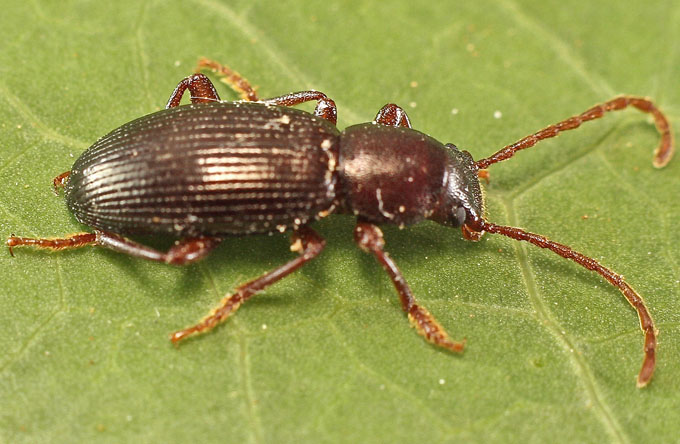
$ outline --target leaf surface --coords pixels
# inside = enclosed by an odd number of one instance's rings
[[[458,357],[426,344],[410,327],[389,280],[377,263],[352,244],[353,217],[336,216],[314,225],[329,243],[321,258],[249,301],[224,325],[175,349],[167,339],[168,333],[198,321],[233,287],[293,258],[286,235],[227,239],[206,261],[182,269],[154,264],[95,248],[53,253],[24,249],[0,257],[0,442],[629,442],[678,440],[680,401],[680,223],[680,160],[659,171],[651,166],[651,154],[659,139],[648,117],[632,110],[606,116],[490,168],[491,178],[485,192],[489,221],[523,227],[571,246],[621,273],[645,299],[660,331],[658,367],[652,384],[641,391],[634,386],[644,343],[635,313],[619,293],[596,275],[550,253],[488,234],[480,243],[465,242],[459,232],[429,222],[402,230],[385,227],[387,247],[421,301],[455,339],[468,338],[466,353]],[[415,4],[409,1],[323,3],[195,0],[184,2],[34,2],[7,4],[0,19],[0,141],[0,234],[57,237],[87,229],[76,222],[49,185],[97,138],[129,120],[160,109],[179,80],[191,72],[199,55],[225,62],[256,84],[262,97],[311,88],[324,91],[338,103],[340,127],[371,120],[383,104],[393,102],[405,107],[415,128],[482,158],[536,130],[623,93],[652,97],[680,129],[680,8],[676,2],[545,2],[536,0]],[[219,87],[223,99],[236,98],[223,84]]]

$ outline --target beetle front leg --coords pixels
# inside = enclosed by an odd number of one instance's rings
[[[411,123],[406,113],[402,108],[395,104],[387,104],[381,108],[374,120],[375,123],[391,126],[398,127],[412,128]]]
[[[172,333],[170,339],[174,344],[191,335],[210,330],[237,310],[244,301],[298,269],[321,253],[325,245],[325,240],[309,227],[301,227],[295,231],[292,240],[291,250],[299,252],[300,256],[273,270],[236,288],[233,294],[228,294],[210,314],[194,326]]]
[[[384,250],[384,241],[382,232],[377,226],[367,222],[359,221],[356,226],[354,232],[355,241],[361,249],[373,255],[387,272],[397,291],[404,311],[408,316],[410,322],[426,340],[438,346],[457,352],[463,351],[466,341],[458,342],[452,340],[443,328],[425,308],[417,304],[409,286],[397,266]]]

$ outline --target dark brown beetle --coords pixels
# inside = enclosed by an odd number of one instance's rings
[[[669,162],[674,148],[667,118],[646,98],[620,96],[522,139],[485,159],[474,161],[470,154],[412,129],[405,111],[392,103],[382,108],[373,122],[351,126],[341,132],[335,126],[337,115],[334,102],[321,92],[303,91],[261,101],[247,81],[228,68],[204,59],[199,64],[219,72],[245,100],[238,102],[221,102],[212,82],[200,73],[185,78],[175,89],[164,110],[134,120],[104,136],[78,158],[71,171],[54,178],[55,190],[64,185],[67,204],[79,222],[94,228],[94,233],[82,233],[59,239],[36,239],[11,236],[7,241],[8,248],[27,245],[58,250],[94,244],[146,259],[173,264],[189,264],[206,256],[225,236],[293,230],[291,249],[301,256],[243,285],[224,298],[219,307],[196,325],[170,335],[174,343],[192,334],[208,330],[232,314],[248,298],[304,265],[320,253],[326,243],[308,224],[331,213],[353,213],[358,219],[353,237],[361,249],[374,255],[390,276],[412,325],[430,342],[453,351],[462,352],[465,342],[453,342],[431,314],[416,302],[399,269],[384,250],[383,234],[376,224],[410,225],[428,219],[453,227],[461,227],[464,238],[477,241],[484,232],[496,233],[546,248],[597,273],[620,290],[638,314],[645,338],[643,363],[637,381],[638,388],[647,385],[654,371],[657,331],[643,300],[618,274],[566,246],[518,228],[498,225],[485,220],[479,177],[487,177],[485,167],[513,156],[516,152],[610,112],[631,106],[653,115],[662,140],[653,160],[659,168]],[[128,239],[122,234],[154,234],[166,233],[182,239],[165,253]],[[317,101],[314,115],[288,107],[309,101]],[[179,106],[184,90],[190,89],[192,105]]]

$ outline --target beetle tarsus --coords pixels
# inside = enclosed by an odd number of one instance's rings
[[[386,271],[398,293],[404,311],[408,316],[409,320],[419,334],[431,343],[449,350],[462,353],[466,341],[458,342],[453,341],[442,327],[428,311],[417,303],[409,286],[395,263],[384,250],[384,240],[382,232],[377,226],[361,220],[356,226],[354,232],[355,241],[362,250],[372,254]]]
[[[14,256],[13,252],[13,248],[19,246],[30,246],[43,249],[59,250],[68,249],[73,249],[96,244],[96,235],[93,233],[78,233],[62,238],[31,238],[11,236],[7,239],[6,244],[9,248],[11,256]]]

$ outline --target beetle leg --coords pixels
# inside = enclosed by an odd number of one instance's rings
[[[261,101],[266,104],[285,106],[293,106],[310,101],[317,101],[317,105],[315,109],[315,115],[336,124],[337,122],[337,109],[334,101],[321,92],[309,90],[292,93],[264,100]],[[233,89],[240,94],[243,99],[247,101],[260,101],[254,89],[246,79],[230,68],[212,60],[205,58],[199,59],[197,69],[208,68],[222,76],[222,81],[227,84]]]
[[[183,265],[195,262],[203,258],[220,243],[221,239],[214,237],[207,237],[187,239],[179,241],[165,253],[143,245],[114,233],[97,230],[93,233],[81,233],[62,238],[28,238],[12,236],[7,239],[6,244],[13,256],[13,248],[19,246],[33,246],[39,248],[57,250],[78,248],[90,245],[104,247],[136,257],[176,265]]]
[[[658,168],[665,166],[670,160],[673,154],[673,147],[672,134],[669,123],[665,115],[649,100],[644,98],[631,96],[621,96],[604,103],[595,106],[576,116],[571,117],[541,130],[501,149],[490,157],[478,160],[475,163],[479,169],[486,169],[489,165],[511,158],[517,151],[532,147],[542,140],[557,136],[560,132],[577,128],[584,122],[601,118],[607,112],[621,110],[627,107],[632,106],[643,112],[650,113],[654,118],[657,129],[661,135],[661,141],[654,153],[653,165]]]
[[[8,246],[10,254],[14,257],[13,248],[19,246],[33,246],[39,248],[57,250],[78,248],[89,245],[96,245],[96,233],[78,233],[62,238],[29,238],[12,236],[7,239],[6,244]]]
[[[300,256],[273,270],[236,288],[233,294],[228,294],[210,314],[194,326],[172,333],[170,337],[171,341],[175,343],[193,334],[204,332],[213,328],[237,310],[241,304],[254,295],[298,269],[321,253],[325,245],[325,240],[312,229],[305,226],[297,229],[293,234],[291,250],[299,252]]]
[[[162,252],[129,239],[114,233],[96,230],[96,245],[107,248],[136,257],[176,265],[184,265],[192,263],[202,259],[210,253],[222,240],[216,237],[204,237],[185,239],[178,241],[166,252]]]
[[[211,81],[203,74],[197,73],[186,77],[179,83],[171,95],[166,105],[166,109],[178,106],[180,102],[183,94],[188,88],[191,94],[191,103],[207,103],[220,101],[219,95]]]
[[[67,171],[67,172],[62,173],[54,178],[53,181],[53,187],[55,195],[58,195],[59,188],[60,188],[64,187],[71,173],[71,171]]]
[[[260,101],[254,89],[247,80],[238,73],[227,66],[206,58],[202,58],[198,60],[197,71],[206,68],[215,72],[221,77],[221,81],[229,86],[240,95],[243,100],[250,101]]]
[[[406,113],[402,108],[395,104],[387,104],[380,109],[373,122],[390,126],[412,128],[410,121]]]
[[[400,298],[403,310],[407,313],[410,322],[426,340],[438,346],[457,352],[462,352],[466,341],[458,342],[452,341],[443,328],[425,308],[417,304],[409,286],[394,262],[384,250],[384,241],[382,232],[377,226],[367,222],[358,221],[353,234],[355,241],[361,249],[373,255],[387,272],[395,287]]]
[[[310,90],[308,91],[304,91],[296,92],[264,100],[263,103],[272,105],[287,106],[293,106],[310,101],[317,101],[317,103],[314,114],[319,117],[329,121],[335,125],[337,122],[337,109],[334,101],[326,96],[324,93],[317,91]]]

